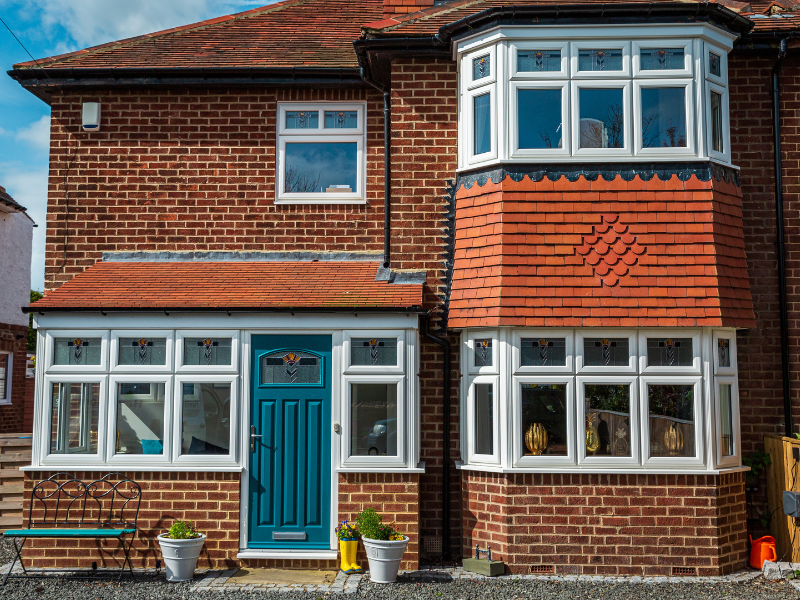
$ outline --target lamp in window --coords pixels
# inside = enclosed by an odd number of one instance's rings
[[[527,430],[525,436],[525,443],[531,453],[536,456],[541,455],[546,450],[548,443],[548,437],[545,427],[539,423],[533,423]]]
[[[671,456],[677,456],[684,450],[684,435],[677,423],[671,423],[665,431],[663,435],[663,440],[664,446]]]

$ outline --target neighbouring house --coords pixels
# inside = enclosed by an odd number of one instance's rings
[[[33,222],[24,208],[10,196],[4,187],[0,186],[0,433],[18,433],[26,431],[23,425],[26,400],[27,376],[27,342],[29,317],[22,309],[30,303],[31,262]]]
[[[153,537],[177,517],[194,519],[208,536],[202,566],[336,567],[335,523],[373,505],[411,535],[403,566],[414,569],[420,560],[465,556],[488,545],[513,573],[719,575],[746,565],[747,525],[743,456],[761,446],[763,434],[796,430],[790,414],[800,406],[797,387],[799,242],[782,234],[800,207],[797,166],[797,100],[800,90],[797,0],[771,2],[575,3],[485,0],[293,0],[13,67],[9,74],[52,108],[45,298],[29,306],[38,327],[33,461],[25,476],[28,498],[35,481],[64,470],[86,477],[121,470],[142,483],[145,495],[133,560],[152,567],[157,556]],[[32,543],[27,558],[35,566],[87,566],[98,558],[74,542]]]

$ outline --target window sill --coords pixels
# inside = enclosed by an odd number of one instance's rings
[[[569,467],[563,466],[546,466],[535,468],[507,468],[496,466],[468,465],[456,460],[456,470],[511,474],[515,473],[530,474],[534,473],[553,474],[638,474],[665,475],[715,475],[748,471],[751,469],[747,466],[712,469],[707,469],[702,467],[692,468],[686,467],[669,469],[669,468],[619,467],[599,467],[585,468],[574,466]]]
[[[363,205],[367,204],[367,200],[362,198],[360,199],[343,198],[321,199],[301,199],[277,199],[274,201],[275,205]]]
[[[369,467],[358,467],[354,466],[350,467],[341,467],[334,469],[338,473],[400,473],[421,474],[425,474],[425,462],[421,461],[415,468],[407,467],[383,467],[379,466]]]

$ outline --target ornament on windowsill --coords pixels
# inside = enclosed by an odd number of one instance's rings
[[[671,456],[677,456],[682,453],[684,446],[684,437],[683,433],[676,423],[671,423],[664,433],[663,438],[664,446]]]
[[[586,443],[586,451],[594,455],[601,445],[601,444],[598,432],[596,427],[597,413],[592,413],[587,416]]]
[[[628,443],[626,439],[627,431],[624,427],[620,427],[616,430],[615,435],[616,439],[614,445],[614,454],[617,456],[628,456]]]
[[[529,451],[535,456],[541,455],[546,450],[548,443],[548,437],[544,426],[538,422],[530,425],[525,434],[525,443]]]

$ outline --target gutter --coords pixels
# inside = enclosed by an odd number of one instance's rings
[[[772,102],[774,145],[774,166],[777,239],[776,244],[777,248],[779,297],[782,375],[784,403],[785,435],[791,438],[793,430],[790,374],[789,335],[788,308],[786,278],[783,196],[781,146],[780,105],[780,88],[779,71],[787,50],[787,39],[781,39],[777,60],[772,70]]]

